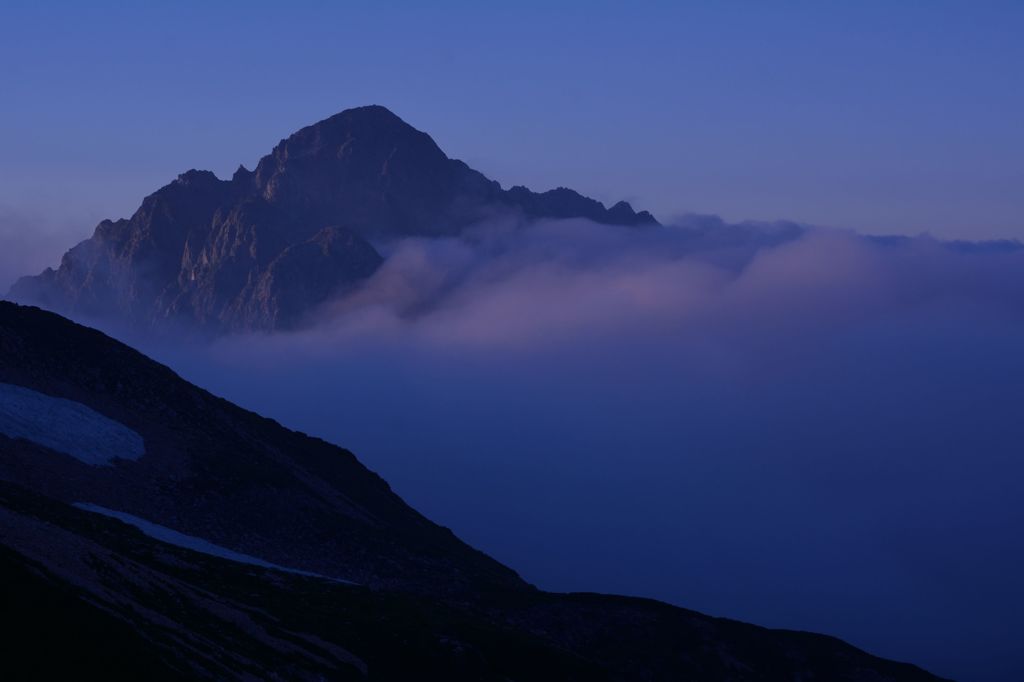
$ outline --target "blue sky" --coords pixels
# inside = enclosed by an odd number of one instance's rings
[[[687,211],[718,213],[730,220],[785,218],[875,232],[930,233],[959,238],[1024,237],[1024,90],[1019,83],[1024,60],[1024,2],[717,3],[411,3],[48,3],[8,2],[0,10],[0,93],[0,208],[89,232],[97,219],[131,214],[141,197],[191,166],[229,175],[240,162],[250,166],[279,139],[297,128],[351,106],[380,102],[434,137],[444,149],[504,183],[543,189],[566,184],[608,202],[626,198],[664,218]]]

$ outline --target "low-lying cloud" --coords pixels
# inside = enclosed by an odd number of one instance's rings
[[[414,505],[545,588],[640,594],[767,625],[832,632],[878,654],[915,661],[941,674],[981,680],[1024,676],[1015,625],[1024,609],[1021,481],[1024,465],[1024,250],[1011,243],[950,245],[927,237],[882,239],[788,224],[725,225],[713,217],[690,217],[671,227],[630,229],[570,221],[482,226],[459,239],[411,239],[383,246],[389,260],[361,290],[322,309],[315,325],[303,332],[225,339],[201,351],[154,349],[187,377],[264,414],[351,448]]]

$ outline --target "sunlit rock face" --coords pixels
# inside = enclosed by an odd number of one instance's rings
[[[49,396],[23,387],[0,382],[0,432],[11,439],[23,439],[72,457],[87,464],[98,466],[111,465],[116,459],[137,460],[145,454],[144,441],[138,433],[78,402]]]

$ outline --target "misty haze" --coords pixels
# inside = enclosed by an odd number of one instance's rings
[[[1023,610],[1024,272],[1022,89],[1014,87],[1024,13],[1014,4],[807,8],[762,7],[492,8],[245,7],[0,9],[0,51],[14,66],[0,81],[11,102],[0,116],[0,439],[0,593],[15,631],[0,666],[4,679],[93,679],[907,681],[1010,682],[1024,678],[1018,623]]]

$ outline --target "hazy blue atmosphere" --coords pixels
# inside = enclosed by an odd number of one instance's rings
[[[577,220],[519,222],[502,216],[450,238],[408,238],[378,245],[385,262],[353,295],[324,307],[310,330],[233,337],[191,346],[105,326],[203,387],[285,424],[350,448],[416,508],[544,588],[642,595],[762,625],[825,632],[875,653],[963,681],[1008,682],[1024,679],[1023,497],[1024,327],[1024,3],[531,3],[291,3],[51,3],[5,2],[0,23],[0,296],[14,279],[52,265],[103,218],[130,217],[143,197],[192,167],[227,178],[297,129],[352,106],[381,103],[493,180],[542,191],[562,184],[609,204],[625,198],[665,224],[634,229]]]
[[[607,202],[625,198],[665,219],[682,212],[717,213],[730,220],[781,218],[872,232],[920,233],[962,238],[1023,237],[1024,90],[1018,85],[1024,57],[1024,6],[1017,2],[705,3],[514,3],[329,3],[33,3],[14,0],[0,8],[0,92],[0,230],[66,230],[83,239],[101,218],[129,215],[142,197],[190,167],[204,168],[229,177],[240,162],[250,166],[286,133],[349,107],[378,102],[434,136],[443,149],[506,185],[525,184],[539,191],[563,184]]]
[[[693,218],[685,224],[641,232],[579,221],[543,222],[516,231],[496,224],[466,239],[410,239],[394,246],[387,262],[360,293],[339,303],[309,332],[226,339],[205,350],[143,346],[194,381],[290,426],[350,446],[414,505],[546,589],[610,591],[656,597],[707,612],[782,627],[830,632],[879,655],[918,663],[939,674],[963,680],[1016,680],[1024,671],[1017,633],[1024,608],[1020,444],[1024,438],[1024,321],[1024,248],[994,245],[979,249],[922,239],[881,243],[844,233],[814,230],[795,238],[787,226],[731,227]],[[702,240],[688,231],[712,228]]]

